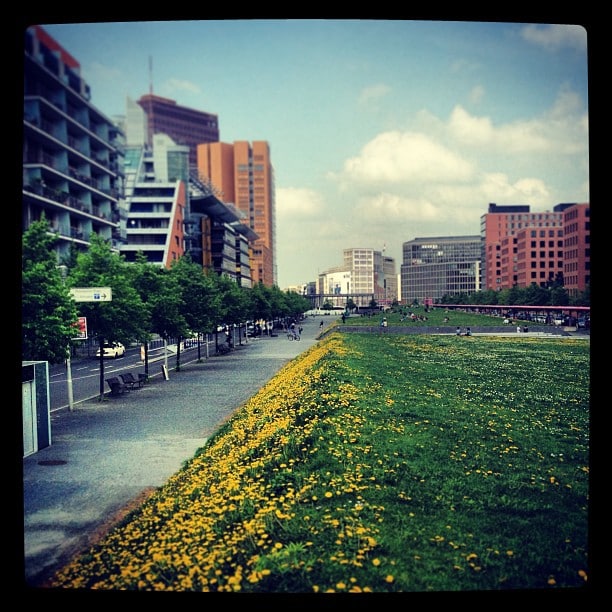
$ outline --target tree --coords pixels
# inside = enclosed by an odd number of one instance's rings
[[[97,338],[100,351],[100,401],[104,396],[104,364],[102,353],[104,341],[119,341],[127,345],[136,340],[140,340],[147,332],[149,327],[148,311],[132,282],[131,274],[127,270],[128,265],[122,257],[112,251],[108,243],[96,234],[92,234],[88,252],[79,253],[75,268],[71,269],[67,278],[68,285],[72,287],[86,287],[109,286],[112,291],[112,300],[107,302],[93,303],[88,302],[78,303],[79,314],[87,317],[88,327]]]
[[[178,260],[171,268],[171,274],[175,277],[183,305],[183,313],[190,332],[198,334],[198,359],[201,360],[200,335],[212,332],[215,326],[221,307],[219,288],[216,282],[216,273],[203,271],[201,267],[193,262],[188,254]]]
[[[272,317],[272,309],[266,289],[266,287],[261,281],[254,286],[253,286],[249,295],[250,301],[249,309],[253,319],[256,320],[260,320],[269,321]]]
[[[63,279],[54,250],[58,238],[49,233],[49,223],[43,218],[39,221],[32,223],[23,235],[22,246],[22,294],[21,298],[22,332],[22,359],[34,361],[48,361],[52,363],[62,363],[68,355],[67,350],[75,333],[75,327],[78,318],[76,306]]]
[[[172,338],[177,338],[177,348],[175,370],[180,371],[180,340],[189,334],[189,326],[184,315],[185,305],[182,295],[178,276],[165,268],[158,268],[159,290],[150,298],[151,330],[163,338],[166,342]]]

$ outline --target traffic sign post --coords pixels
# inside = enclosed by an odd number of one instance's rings
[[[70,289],[71,295],[75,302],[105,302],[112,301],[112,291],[111,287],[74,287]]]
[[[74,287],[70,289],[70,294],[75,302],[107,302],[112,301],[112,291],[111,287]],[[104,397],[104,373],[103,350],[103,346],[100,346],[100,401],[102,401]]]

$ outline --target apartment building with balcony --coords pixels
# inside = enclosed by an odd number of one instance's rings
[[[92,235],[96,234],[107,240],[113,249],[118,251],[125,240],[126,209],[122,197],[124,187],[123,180],[124,134],[115,124],[90,102],[91,91],[81,76],[79,63],[39,26],[32,26],[25,31],[24,54],[22,230],[44,217],[49,221],[52,230],[60,239],[56,248],[59,261],[68,257],[72,250],[87,250]]]
[[[165,134],[156,134],[153,139],[153,148],[144,145],[126,147],[125,166],[125,197],[128,209],[126,228],[126,243],[121,246],[120,251],[127,262],[134,262],[138,253],[143,253],[148,262],[168,268],[185,253],[184,232],[186,213],[188,202],[188,186],[189,176],[188,159],[189,149],[185,146],[177,145]]]

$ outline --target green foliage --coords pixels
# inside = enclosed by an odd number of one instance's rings
[[[167,340],[184,338],[196,333],[212,333],[218,324],[238,324],[257,319],[269,320],[298,315],[310,308],[310,301],[292,292],[283,293],[277,286],[268,287],[260,283],[251,289],[241,287],[228,277],[205,271],[186,255],[172,265],[169,270],[148,262],[144,254],[138,253],[134,262],[129,264],[97,235],[93,235],[87,252],[72,252],[63,265],[67,272],[65,286],[52,248],[56,239],[48,230],[48,224],[43,221],[32,225],[23,240],[22,315],[23,359],[58,361],[66,359],[66,349],[73,335],[77,316],[86,316],[89,334],[101,343],[106,340],[119,341],[127,346],[133,342],[148,342],[154,333]],[[112,300],[108,302],[75,304],[70,296],[69,287],[91,287],[110,286],[112,291]]]
[[[221,289],[218,276],[214,273],[205,273],[201,267],[191,261],[189,256],[183,257],[171,267],[171,273],[176,279],[177,287],[180,292],[185,320],[191,332],[200,333],[211,333],[219,319],[222,301],[221,296]]]
[[[100,342],[104,340],[119,341],[127,345],[133,341],[142,339],[148,331],[148,310],[133,283],[129,267],[122,257],[113,252],[106,241],[94,233],[91,238],[89,250],[78,255],[76,266],[69,271],[67,282],[70,287],[85,287],[110,286],[112,291],[112,301],[100,303],[78,303],[80,316],[86,316],[92,335],[97,336]]]
[[[546,288],[532,282],[529,286],[520,288],[515,286],[509,289],[504,289],[500,291],[488,290],[479,291],[469,294],[464,293],[444,295],[438,303],[445,304],[484,304],[547,306],[562,306],[566,305],[583,306],[590,306],[590,286],[577,295],[570,297],[562,282],[562,278],[555,278]]]
[[[43,360],[52,363],[62,363],[68,355],[67,350],[75,333],[75,325],[77,321],[76,307],[64,282],[53,247],[57,239],[49,233],[49,224],[44,219],[31,224],[23,236],[22,249],[22,297],[21,301],[22,337],[22,360]]]

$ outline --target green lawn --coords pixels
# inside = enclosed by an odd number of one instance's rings
[[[588,523],[589,505],[589,343],[573,338],[472,337],[333,333],[286,366],[223,427],[192,460],[111,532],[104,540],[59,572],[53,584],[62,588],[282,593],[472,591],[583,588],[589,579]]]

